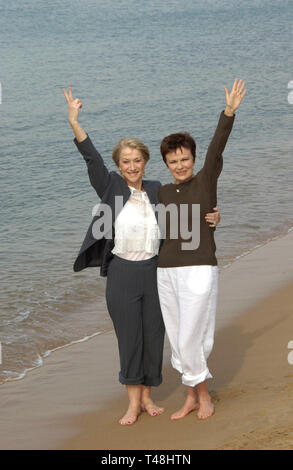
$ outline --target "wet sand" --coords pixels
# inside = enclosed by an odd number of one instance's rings
[[[153,397],[157,403],[165,408],[165,414],[152,418],[146,413],[142,413],[134,425],[124,427],[117,423],[128,405],[124,388],[117,379],[119,369],[117,343],[112,330],[83,343],[75,344],[51,354],[44,362],[43,366],[30,372],[21,380],[4,384],[0,388],[1,411],[0,442],[1,449],[220,449],[293,449],[293,364],[288,363],[288,344],[293,338],[293,231],[286,236],[277,239],[241,258],[220,273],[220,292],[214,350],[209,359],[209,368],[214,377],[209,382],[209,388],[215,404],[215,415],[205,421],[198,420],[195,411],[180,421],[171,421],[170,416],[184,401],[186,389],[180,382],[180,374],[169,366],[170,348],[166,337],[164,355],[163,384],[153,390]]]

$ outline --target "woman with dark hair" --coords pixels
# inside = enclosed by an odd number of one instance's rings
[[[142,410],[147,411],[152,417],[163,413],[163,408],[155,405],[150,396],[152,386],[159,386],[162,380],[162,365],[164,334],[164,325],[161,313],[157,289],[156,267],[160,243],[160,232],[152,205],[158,204],[158,191],[161,185],[160,181],[143,180],[144,170],[149,157],[149,150],[140,140],[132,138],[121,139],[114,148],[112,157],[120,172],[108,171],[101,156],[95,148],[89,137],[78,122],[78,113],[82,105],[81,100],[73,99],[71,87],[68,92],[64,90],[68,106],[68,119],[75,135],[74,142],[86,162],[90,181],[102,203],[111,209],[111,221],[109,233],[93,234],[99,214],[93,218],[74,264],[74,271],[80,271],[88,267],[101,266],[100,275],[107,276],[106,297],[109,313],[113,323],[118,342],[121,369],[119,375],[119,381],[126,386],[129,399],[129,406],[127,412],[119,421],[121,425],[132,425]],[[213,225],[220,219],[217,211],[208,215],[207,221]],[[122,199],[122,207],[117,212],[115,205],[117,197]]]
[[[171,416],[171,419],[179,419],[198,408],[198,419],[206,419],[214,413],[214,406],[208,392],[207,379],[212,377],[207,366],[207,360],[213,346],[218,284],[218,268],[215,253],[214,230],[205,223],[205,216],[217,203],[217,181],[222,169],[223,163],[222,155],[234,122],[235,112],[246,93],[244,89],[245,82],[235,80],[231,92],[225,88],[226,98],[226,108],[221,114],[216,131],[208,149],[203,168],[195,176],[193,173],[196,156],[196,145],[192,137],[187,133],[172,134],[164,138],[161,144],[161,154],[174,179],[173,183],[162,186],[159,190],[159,201],[166,206],[173,204],[178,207],[178,221],[180,217],[180,208],[188,207],[188,221],[190,226],[192,222],[193,205],[200,205],[200,241],[197,248],[191,250],[184,247],[182,237],[170,237],[171,228],[167,218],[166,236],[159,254],[157,274],[160,303],[167,334],[170,341],[172,352],[171,363],[182,375],[182,382],[187,388],[187,398],[182,408]]]

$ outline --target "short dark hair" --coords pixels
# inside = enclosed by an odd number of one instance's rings
[[[171,134],[165,137],[162,141],[160,147],[161,154],[166,164],[166,154],[170,152],[176,152],[177,149],[183,147],[189,150],[193,157],[193,161],[195,161],[196,155],[196,142],[189,133],[185,132],[186,133],[179,133]]]

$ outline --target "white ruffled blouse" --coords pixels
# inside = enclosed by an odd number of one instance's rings
[[[149,199],[146,192],[138,190],[128,185],[131,195],[116,219],[115,224],[115,231],[114,248],[111,252],[122,258],[135,261],[148,259],[158,254],[160,242],[160,230],[153,210]]]

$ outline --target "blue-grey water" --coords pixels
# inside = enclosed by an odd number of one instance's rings
[[[72,131],[67,121],[67,106],[62,89],[72,87],[74,96],[83,100],[80,121],[112,170],[111,150],[120,137],[133,136],[142,139],[150,148],[151,158],[147,168],[147,177],[167,183],[171,180],[159,152],[160,139],[171,132],[187,130],[195,137],[197,144],[197,170],[201,167],[220,113],[225,104],[224,86],[231,88],[235,77],[246,80],[247,94],[237,112],[234,126],[224,154],[224,168],[218,184],[218,204],[223,218],[216,232],[217,254],[220,267],[228,266],[236,257],[273,238],[284,234],[293,227],[292,195],[293,119],[293,104],[289,104],[289,83],[293,78],[292,32],[293,16],[293,1],[249,0],[243,3],[233,0],[106,1],[94,0],[11,0],[0,2],[0,78],[2,92],[0,109],[1,161],[1,287],[0,338],[2,349],[1,382],[20,378],[31,368],[42,364],[43,357],[54,349],[112,328],[106,312],[104,296],[105,279],[100,278],[98,267],[74,274],[72,266],[92,217],[91,209],[99,200],[89,183],[85,162],[74,146]]]

